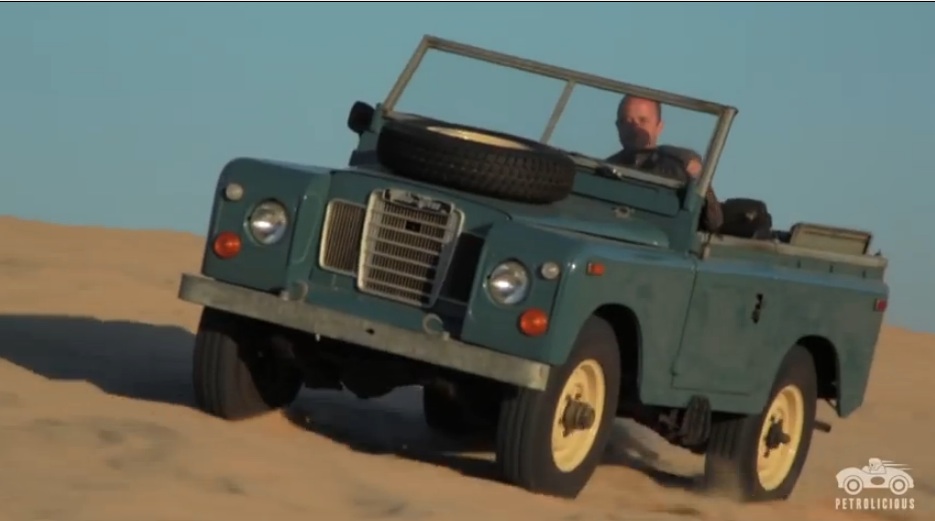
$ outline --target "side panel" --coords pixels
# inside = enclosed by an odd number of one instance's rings
[[[758,352],[778,325],[776,320],[781,317],[772,312],[773,300],[780,297],[774,277],[760,266],[749,262],[716,258],[700,261],[679,351],[673,367],[672,385],[677,388],[710,392],[747,393],[755,389]]]
[[[873,277],[876,273],[824,261],[796,261],[787,256],[758,254],[720,249],[712,252],[712,256],[699,263],[699,273],[678,358],[674,366],[673,386],[682,389],[690,389],[706,393],[732,393],[739,398],[733,405],[718,404],[721,410],[744,412],[755,405],[765,402],[779,366],[789,348],[805,337],[819,337],[832,346],[837,363],[835,378],[839,392],[839,414],[846,415],[862,402],[883,317],[874,307],[875,299],[888,297],[888,289],[883,281]],[[759,322],[753,323],[754,307],[760,302]]]
[[[787,349],[804,337],[815,336],[825,339],[833,346],[837,360],[838,414],[844,417],[861,405],[867,385],[884,314],[875,310],[875,300],[888,297],[888,289],[883,281],[831,274],[820,274],[788,269],[781,269],[782,291],[774,306],[763,312],[779,315],[777,322],[783,324],[764,346],[765,356],[772,356],[771,363],[764,361],[764,368],[772,368],[771,372],[760,372],[758,386],[767,389]]]

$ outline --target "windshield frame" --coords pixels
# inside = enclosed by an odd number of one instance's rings
[[[433,50],[482,61],[564,81],[565,85],[553,108],[552,113],[540,139],[543,144],[547,144],[576,85],[582,85],[608,91],[648,98],[676,107],[710,114],[717,117],[717,123],[706,150],[706,158],[696,192],[703,197],[710,185],[734,118],[738,111],[732,106],[641,86],[548,64],[425,34],[381,105],[383,111],[391,113],[414,75],[427,52]]]

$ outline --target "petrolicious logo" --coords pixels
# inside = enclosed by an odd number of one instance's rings
[[[908,471],[912,469],[906,465],[878,458],[869,458],[867,465],[860,467],[851,467],[840,470],[835,476],[837,487],[845,492],[846,496],[836,498],[835,507],[839,510],[914,510],[915,502],[909,491],[915,487],[914,479]],[[877,493],[867,493],[872,490]]]

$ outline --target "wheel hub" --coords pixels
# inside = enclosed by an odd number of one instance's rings
[[[584,430],[591,428],[594,424],[596,417],[595,409],[587,403],[576,399],[569,399],[562,416],[562,425],[567,431]]]
[[[774,491],[785,482],[796,461],[805,426],[805,403],[803,393],[793,383],[779,390],[775,395],[766,413],[760,430],[757,451],[757,475],[761,486],[767,491]]]
[[[771,423],[764,440],[766,447],[769,451],[775,450],[782,445],[788,444],[791,440],[791,437],[787,433],[783,431],[783,419],[778,420],[778,421],[771,419]]]
[[[562,472],[571,472],[581,464],[590,453],[598,434],[599,420],[604,413],[605,387],[603,370],[598,362],[592,359],[588,359],[581,362],[571,371],[555,401],[554,406],[551,440],[552,457],[557,468]]]

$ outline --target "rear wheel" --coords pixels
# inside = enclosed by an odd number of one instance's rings
[[[264,343],[265,338],[254,323],[248,319],[234,316],[211,308],[204,308],[195,342],[193,365],[193,382],[196,405],[205,412],[218,417],[231,420],[244,419],[286,406],[295,399],[302,386],[301,373],[293,366],[274,356]]]
[[[600,318],[592,317],[585,324],[566,363],[553,369],[545,391],[517,389],[505,398],[501,407],[497,439],[497,462],[506,481],[533,492],[568,498],[576,497],[592,476],[604,452],[616,413],[620,386],[620,357],[615,335],[610,325]]]
[[[719,420],[713,423],[705,464],[705,473],[708,484],[714,491],[724,493],[742,500],[754,502],[787,499],[793,491],[808,455],[815,421],[817,397],[817,378],[813,360],[808,350],[795,345],[788,353],[779,369],[768,404],[763,413]]]

